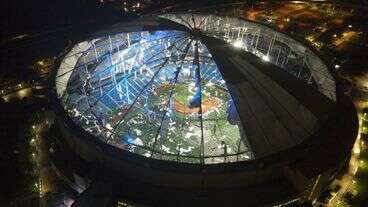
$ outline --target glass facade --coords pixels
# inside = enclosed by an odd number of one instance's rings
[[[58,74],[57,82],[64,76],[69,75],[65,91],[61,98],[66,109],[74,120],[87,131],[101,138],[104,142],[125,150],[151,158],[183,162],[208,164],[212,163],[231,162],[251,159],[252,155],[241,127],[238,116],[226,83],[206,47],[201,41],[193,39],[187,33],[179,31],[144,31],[118,34],[93,40],[87,48],[78,55],[75,67],[65,73]]]
[[[327,67],[313,51],[291,38],[264,25],[239,18],[205,14],[198,14],[177,13],[173,14],[165,14],[160,16],[186,26],[191,29],[195,28],[201,30],[205,35],[215,37],[227,41],[235,47],[250,52],[259,57],[263,60],[269,62],[278,66],[297,78],[304,81],[309,85],[315,88],[335,102],[336,98],[335,82]]]

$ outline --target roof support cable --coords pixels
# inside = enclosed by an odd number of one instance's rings
[[[167,50],[169,50],[173,47],[175,43],[174,43],[168,47],[161,50],[161,52],[157,53],[151,57],[146,61],[143,63],[138,66],[141,67],[145,64],[145,62],[151,61],[150,60],[152,59],[163,52]],[[111,87],[108,91],[103,94],[105,95],[100,96],[93,104],[94,107],[102,98],[106,96],[106,94],[107,94],[115,88],[113,87]],[[87,109],[80,114],[84,114],[86,113],[93,108],[89,108]],[[121,80],[117,83],[120,84],[127,79],[125,78]],[[163,63],[162,66],[163,67],[166,63],[167,62],[167,58],[163,58],[166,59]],[[186,39],[186,37],[181,38],[184,39]]]
[[[126,116],[130,111],[133,107],[137,101],[138,99],[141,95],[148,87],[152,85],[155,79],[169,60],[169,57],[166,57],[164,62],[150,80],[140,91],[138,95],[135,98],[132,103],[119,120],[115,126],[113,126],[113,128],[112,132],[113,132],[108,138],[106,142],[108,142],[111,138],[111,137],[115,132],[116,129],[124,119]],[[165,49],[171,49],[175,43],[174,43]]]
[[[155,136],[153,145],[152,146],[151,155],[150,155],[152,158],[157,143],[158,137],[161,133],[162,125],[164,124],[165,116],[166,115],[172,101],[173,93],[174,95],[174,90],[178,80],[179,74],[180,73],[184,62],[185,56],[186,56],[189,49],[192,41],[190,41],[187,45],[185,49],[185,50],[184,54],[183,52],[180,59],[182,60],[180,66],[178,66],[176,72],[175,70],[175,75],[171,81],[170,81],[172,85],[171,88],[170,92],[166,105],[165,110],[163,111],[159,127],[158,128]]]
[[[198,41],[196,41],[195,44],[195,52],[193,62],[196,68],[195,69],[196,83],[198,83],[199,84],[195,86],[198,87],[199,93],[199,116],[200,120],[201,136],[200,155],[201,159],[200,161],[203,166],[204,164],[204,140],[203,123],[203,119],[202,100],[201,76],[200,69],[199,56]]]

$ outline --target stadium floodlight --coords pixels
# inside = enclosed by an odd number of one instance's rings
[[[271,61],[270,60],[269,56],[265,55],[262,55],[262,60],[266,61],[267,62]]]
[[[243,47],[244,45],[242,41],[241,40],[237,40],[233,43],[234,47],[239,48]]]

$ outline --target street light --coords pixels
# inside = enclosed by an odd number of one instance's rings
[[[42,60],[38,60],[40,61],[37,61],[37,64],[41,66],[44,66],[45,64],[46,63]]]

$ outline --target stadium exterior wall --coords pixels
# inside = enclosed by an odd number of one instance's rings
[[[151,185],[165,188],[195,190],[218,189],[228,192],[223,195],[231,199],[231,189],[246,189],[280,180],[296,185],[285,171],[285,166],[301,174],[309,181],[298,190],[281,196],[276,203],[280,203],[306,195],[308,191],[307,185],[314,183],[314,179],[322,174],[325,179],[321,180],[318,187],[321,192],[329,181],[343,165],[349,156],[358,131],[358,121],[354,107],[349,99],[337,92],[337,113],[331,117],[317,132],[297,146],[288,149],[256,160],[208,165],[181,163],[150,159],[121,150],[106,144],[84,130],[73,121],[64,110],[58,98],[55,86],[56,72],[66,54],[61,54],[55,66],[54,75],[51,76],[49,97],[56,113],[57,123],[64,138],[70,147],[86,161],[95,163],[117,172],[126,178],[133,179]],[[271,193],[265,195],[265,202],[273,202]],[[266,199],[269,194],[270,200]]]

